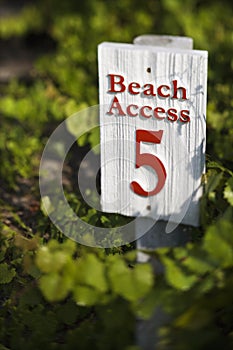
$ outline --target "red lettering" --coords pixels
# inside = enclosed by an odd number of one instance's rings
[[[115,96],[113,100],[110,108],[108,112],[106,113],[110,115],[111,115],[115,114],[111,111],[114,109],[117,109],[118,110],[118,114],[115,115],[124,116],[126,115],[122,109],[120,104],[116,96]]]
[[[129,84],[128,89],[129,93],[134,94],[132,95],[136,95],[140,93],[139,91],[135,91],[132,89],[139,89],[141,87],[139,83],[135,82],[133,82]]]
[[[131,108],[132,106],[134,109],[138,109],[138,106],[134,104],[132,104],[128,106],[127,107],[126,111],[129,116],[135,117],[139,114],[137,113],[132,113]]]
[[[151,84],[146,84],[142,87],[144,88],[143,94],[147,96],[156,96],[156,94],[154,92],[154,86]]]
[[[154,110],[154,117],[160,120],[163,120],[165,117],[158,116],[160,115],[157,113],[165,113],[165,109],[161,107],[156,107]]]
[[[172,98],[177,99],[178,99],[178,98],[177,94],[179,90],[182,92],[182,97],[180,98],[186,100],[187,98],[186,93],[186,89],[183,87],[177,87],[177,80],[174,80],[172,81],[173,85],[173,94]]]
[[[151,118],[152,116],[153,115],[149,115],[145,114],[145,109],[151,110],[153,109],[149,106],[143,106],[140,110],[140,115],[145,118]]]
[[[123,85],[124,79],[124,77],[120,75],[112,74],[108,74],[108,75],[110,78],[110,89],[107,91],[110,92],[119,93],[124,92],[126,88],[124,84]],[[116,91],[115,85],[119,85],[119,89],[117,90]],[[118,81],[115,80],[115,78],[118,78]]]
[[[163,134],[163,130],[156,131],[146,130],[136,130],[136,168],[139,168],[143,166],[149,166],[154,169],[157,174],[157,184],[155,188],[151,191],[145,191],[138,182],[134,181],[131,182],[130,185],[132,191],[140,196],[147,197],[155,195],[161,191],[165,184],[166,176],[167,176],[166,171],[164,165],[159,158],[154,155],[147,153],[140,153],[140,143],[143,142],[149,143],[160,144]]]
[[[176,113],[177,113],[177,110],[173,108],[169,108],[171,109],[168,109],[167,113],[168,117],[167,118],[168,120],[173,122],[177,121],[178,117]]]
[[[189,110],[181,110],[180,115],[180,119],[179,119],[180,121],[185,123],[190,121]]]
[[[170,97],[170,96],[169,92],[168,94],[164,94],[162,91],[163,87],[164,88],[168,90],[170,90],[170,87],[167,85],[162,85],[158,87],[157,92],[159,96],[166,98],[166,97]]]

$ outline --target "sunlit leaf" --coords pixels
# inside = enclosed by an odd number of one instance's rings
[[[232,207],[233,205],[233,177],[231,178],[227,181],[227,182],[226,186],[224,190],[224,198],[227,199],[227,200]]]
[[[165,269],[165,276],[168,283],[175,288],[181,290],[185,291],[190,289],[197,281],[197,276],[194,274],[187,273],[187,272],[183,270],[180,266],[178,266],[176,262],[166,257],[162,257],[162,262],[164,263]]]
[[[99,294],[97,290],[86,286],[78,286],[74,289],[73,294],[74,292],[74,298],[78,305],[85,306],[91,306],[97,303],[98,303],[100,295]]]
[[[36,261],[37,265],[42,272],[48,273],[52,272],[56,272],[62,269],[62,268],[66,263],[68,259],[67,255],[62,251],[58,251],[52,252],[48,249],[49,248],[45,246],[40,248],[41,249],[37,252]]]
[[[131,301],[135,301],[142,297],[148,293],[153,284],[153,274],[151,266],[146,264],[140,265],[136,265],[135,268],[131,269],[126,265],[124,261],[120,259],[116,259],[109,265],[109,269],[108,274],[111,284],[112,288],[114,292]]]
[[[105,267],[103,263],[98,259],[98,257],[93,254],[87,254],[78,260],[77,265],[77,270],[76,279],[80,284],[90,286],[102,292],[106,292],[108,288],[108,285],[107,280],[105,274]]]
[[[224,267],[228,267],[233,266],[233,234],[232,236],[233,229],[232,225],[229,221],[221,220],[217,225],[209,227],[206,234],[204,238],[204,248],[208,253],[216,262],[216,264],[220,264],[220,266]]]
[[[62,300],[66,297],[70,290],[71,286],[69,282],[69,280],[65,279],[60,275],[55,273],[48,273],[50,274],[45,275],[40,278],[39,285],[42,292],[46,299],[51,302],[56,301]]]

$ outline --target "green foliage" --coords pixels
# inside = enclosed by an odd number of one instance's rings
[[[16,272],[14,268],[13,269],[9,269],[8,264],[4,263],[3,263],[1,264],[0,265],[0,284],[10,283],[16,274]]]
[[[212,345],[214,349],[216,347],[215,340],[225,348],[229,348],[232,341],[230,334],[230,330],[232,326],[232,322],[228,317],[229,325],[225,323],[225,316],[230,311],[227,309],[232,307],[230,303],[230,289],[232,288],[233,246],[232,234],[233,230],[233,224],[221,218],[216,224],[209,227],[202,241],[198,246],[195,244],[190,244],[185,248],[176,248],[171,252],[167,252],[164,260],[164,252],[162,252],[162,258],[165,268],[165,277],[168,284],[179,290],[180,289],[187,291],[187,298],[183,295],[175,297],[177,302],[181,301],[183,311],[177,314],[170,328],[170,339],[166,337],[169,344],[174,336],[178,340],[178,344],[173,348],[178,349],[188,346],[189,341],[184,333],[192,331],[193,337],[200,332],[201,338],[198,342],[200,348]],[[186,271],[181,275],[175,275],[177,267],[181,271]],[[220,323],[227,333],[224,335],[219,328]],[[193,342],[191,348],[193,349],[197,348],[197,343]],[[173,257],[166,261],[167,255],[172,253]],[[160,254],[159,249],[155,254]],[[174,308],[173,313],[178,312]],[[171,274],[171,267],[174,274]],[[227,336],[229,331],[229,338]]]
[[[8,39],[9,38],[13,36],[21,36],[26,34],[30,31],[38,31],[42,30],[43,26],[43,20],[42,14],[38,10],[37,8],[32,6],[28,6],[23,9],[19,15],[12,15],[1,19],[0,26],[0,38]]]
[[[226,186],[224,190],[224,197],[232,207],[233,205],[233,178],[231,178],[227,181]]]
[[[20,37],[23,43],[33,37],[46,36],[54,45],[53,50],[39,57],[27,81],[16,80],[0,85],[0,103],[1,125],[0,134],[1,178],[0,271],[0,349],[22,350],[44,349],[138,349],[135,343],[135,317],[149,318],[158,305],[170,315],[170,322],[160,330],[160,341],[156,349],[232,349],[233,337],[233,309],[232,304],[233,272],[233,176],[232,169],[233,123],[232,112],[233,102],[231,90],[233,62],[232,39],[233,11],[231,1],[203,1],[189,0],[184,3],[177,0],[153,1],[109,0],[65,1],[43,0],[24,7],[20,13],[1,18],[0,37],[3,44]],[[54,210],[49,197],[44,197],[40,206],[37,181],[40,156],[47,139],[56,126],[68,116],[98,102],[96,50],[98,44],[103,41],[131,42],[135,36],[149,33],[193,36],[196,48],[209,50],[208,110],[207,117],[207,170],[203,180],[205,190],[201,203],[201,227],[193,230],[191,242],[182,247],[158,249],[150,253],[152,258],[163,265],[164,273],[153,271],[150,263],[136,264],[136,253],[131,246],[102,250],[83,247],[66,238],[55,228],[46,215]],[[87,207],[79,194],[67,186],[67,199],[76,213],[86,222],[106,227],[120,226],[126,219],[118,215],[105,215]],[[75,136],[80,135],[91,123],[95,115],[90,115],[76,126],[67,118],[67,129]],[[98,144],[98,128],[79,138],[78,144],[87,148]],[[91,230],[87,233],[90,244],[94,239]],[[58,143],[55,151],[59,154],[63,151]]]

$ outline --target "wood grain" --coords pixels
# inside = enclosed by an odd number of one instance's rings
[[[100,111],[101,141],[101,198],[103,211],[123,214],[129,216],[140,216],[197,226],[199,222],[199,200],[202,193],[201,178],[205,165],[206,115],[207,56],[207,51],[187,50],[139,45],[108,43],[101,43],[98,50],[99,71]],[[135,168],[135,133],[137,129],[154,130],[163,130],[162,144],[141,143],[140,153],[153,154],[160,158],[166,168],[167,176],[164,188],[157,195],[150,197],[142,197],[134,193],[130,188],[130,183],[137,180],[146,191],[154,188],[156,184],[156,173],[148,167]],[[179,86],[186,87],[188,100],[169,98],[162,98],[158,96],[149,97],[142,94],[134,95],[127,92],[113,94],[108,92],[109,88],[109,79],[108,74],[117,74],[124,77],[126,85],[132,82],[137,82],[141,85],[149,83],[157,87],[164,84],[171,86],[172,81],[177,80]],[[124,111],[129,104],[141,106],[161,107],[165,109],[174,108],[178,111],[183,110],[190,110],[190,123],[171,122],[166,119],[161,119],[111,115],[107,113],[114,97],[116,95]]]

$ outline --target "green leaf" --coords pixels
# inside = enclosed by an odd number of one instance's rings
[[[152,266],[149,264],[138,264],[130,271],[132,271],[133,283],[134,285],[137,290],[138,297],[141,297],[147,294],[150,290],[153,285],[154,277]]]
[[[221,220],[214,226],[209,227],[205,236],[203,244],[204,249],[208,252],[209,256],[215,260],[216,264],[222,267],[229,267],[233,266],[233,226],[229,221]]]
[[[16,272],[14,268],[9,268],[9,266],[5,263],[1,263],[0,266],[0,284],[5,284],[10,283],[15,276],[16,274]]]
[[[209,261],[207,260],[205,256],[200,254],[198,257],[198,255],[194,256],[190,255],[183,263],[183,265],[189,268],[189,270],[195,273],[200,274],[204,274],[208,272],[210,272],[216,267]]]
[[[186,267],[191,271],[197,274],[204,274],[211,271],[216,268],[215,267],[215,266],[206,255],[206,252],[199,247],[193,247],[193,248],[189,250],[182,248],[175,248],[174,252],[177,259],[181,261],[181,265],[185,266]]]
[[[211,192],[215,191],[221,180],[223,176],[223,172],[219,173],[217,171],[213,170],[209,170],[207,175],[209,175],[207,184],[206,188],[206,192],[209,193],[213,193]]]
[[[131,250],[127,252],[124,254],[125,259],[130,262],[135,262],[137,258],[137,254],[138,254],[137,250]]]
[[[86,255],[79,259],[77,263],[77,267],[76,280],[79,284],[90,286],[96,289],[101,292],[106,292],[108,289],[108,285],[107,280],[105,274],[105,267],[104,263],[100,260],[99,260],[97,256],[93,254],[86,254]]]
[[[118,258],[114,259],[109,267],[108,275],[112,286],[113,291],[117,294],[120,295],[126,299],[132,301],[136,301],[140,298],[147,294],[150,290],[153,284],[153,275],[152,268],[149,264],[137,265],[132,269],[129,268],[122,259]]]
[[[45,273],[55,272],[60,271],[67,262],[68,260],[68,256],[65,252],[61,251],[59,251],[51,252],[47,246],[43,246],[38,250],[36,258],[36,263],[40,270]]]
[[[42,292],[44,296],[47,300],[51,302],[63,300],[68,294],[71,289],[71,284],[69,279],[64,278],[58,274],[54,273],[50,273],[46,275],[45,275],[40,278],[39,285]]]
[[[229,179],[226,184],[227,184],[224,190],[224,197],[232,207],[233,205],[233,177]]]
[[[112,288],[115,293],[120,295],[128,299],[133,300],[134,300],[134,286],[132,285],[131,276],[131,272],[129,268],[128,268],[123,260],[119,259],[114,259],[110,266],[109,267],[108,275],[111,283]]]
[[[178,266],[176,262],[164,256],[163,258],[162,256],[162,261],[165,267],[165,276],[168,283],[169,284],[175,288],[179,290],[187,291],[188,290],[197,282],[197,276],[189,274],[180,266]]]
[[[217,162],[213,161],[208,161],[207,166],[210,170],[211,168],[215,169],[218,169],[224,172],[226,172],[232,175],[232,172],[228,169],[226,168],[221,164]]]
[[[66,241],[62,243],[62,246],[60,243],[60,250],[62,247],[62,251],[63,251],[71,256],[75,253],[77,245],[76,242],[70,239],[67,239]],[[50,247],[50,244],[49,245]]]
[[[95,304],[100,300],[100,296],[99,292],[95,289],[85,286],[77,286],[73,291],[75,301],[76,301],[78,305],[83,306],[91,306]]]

